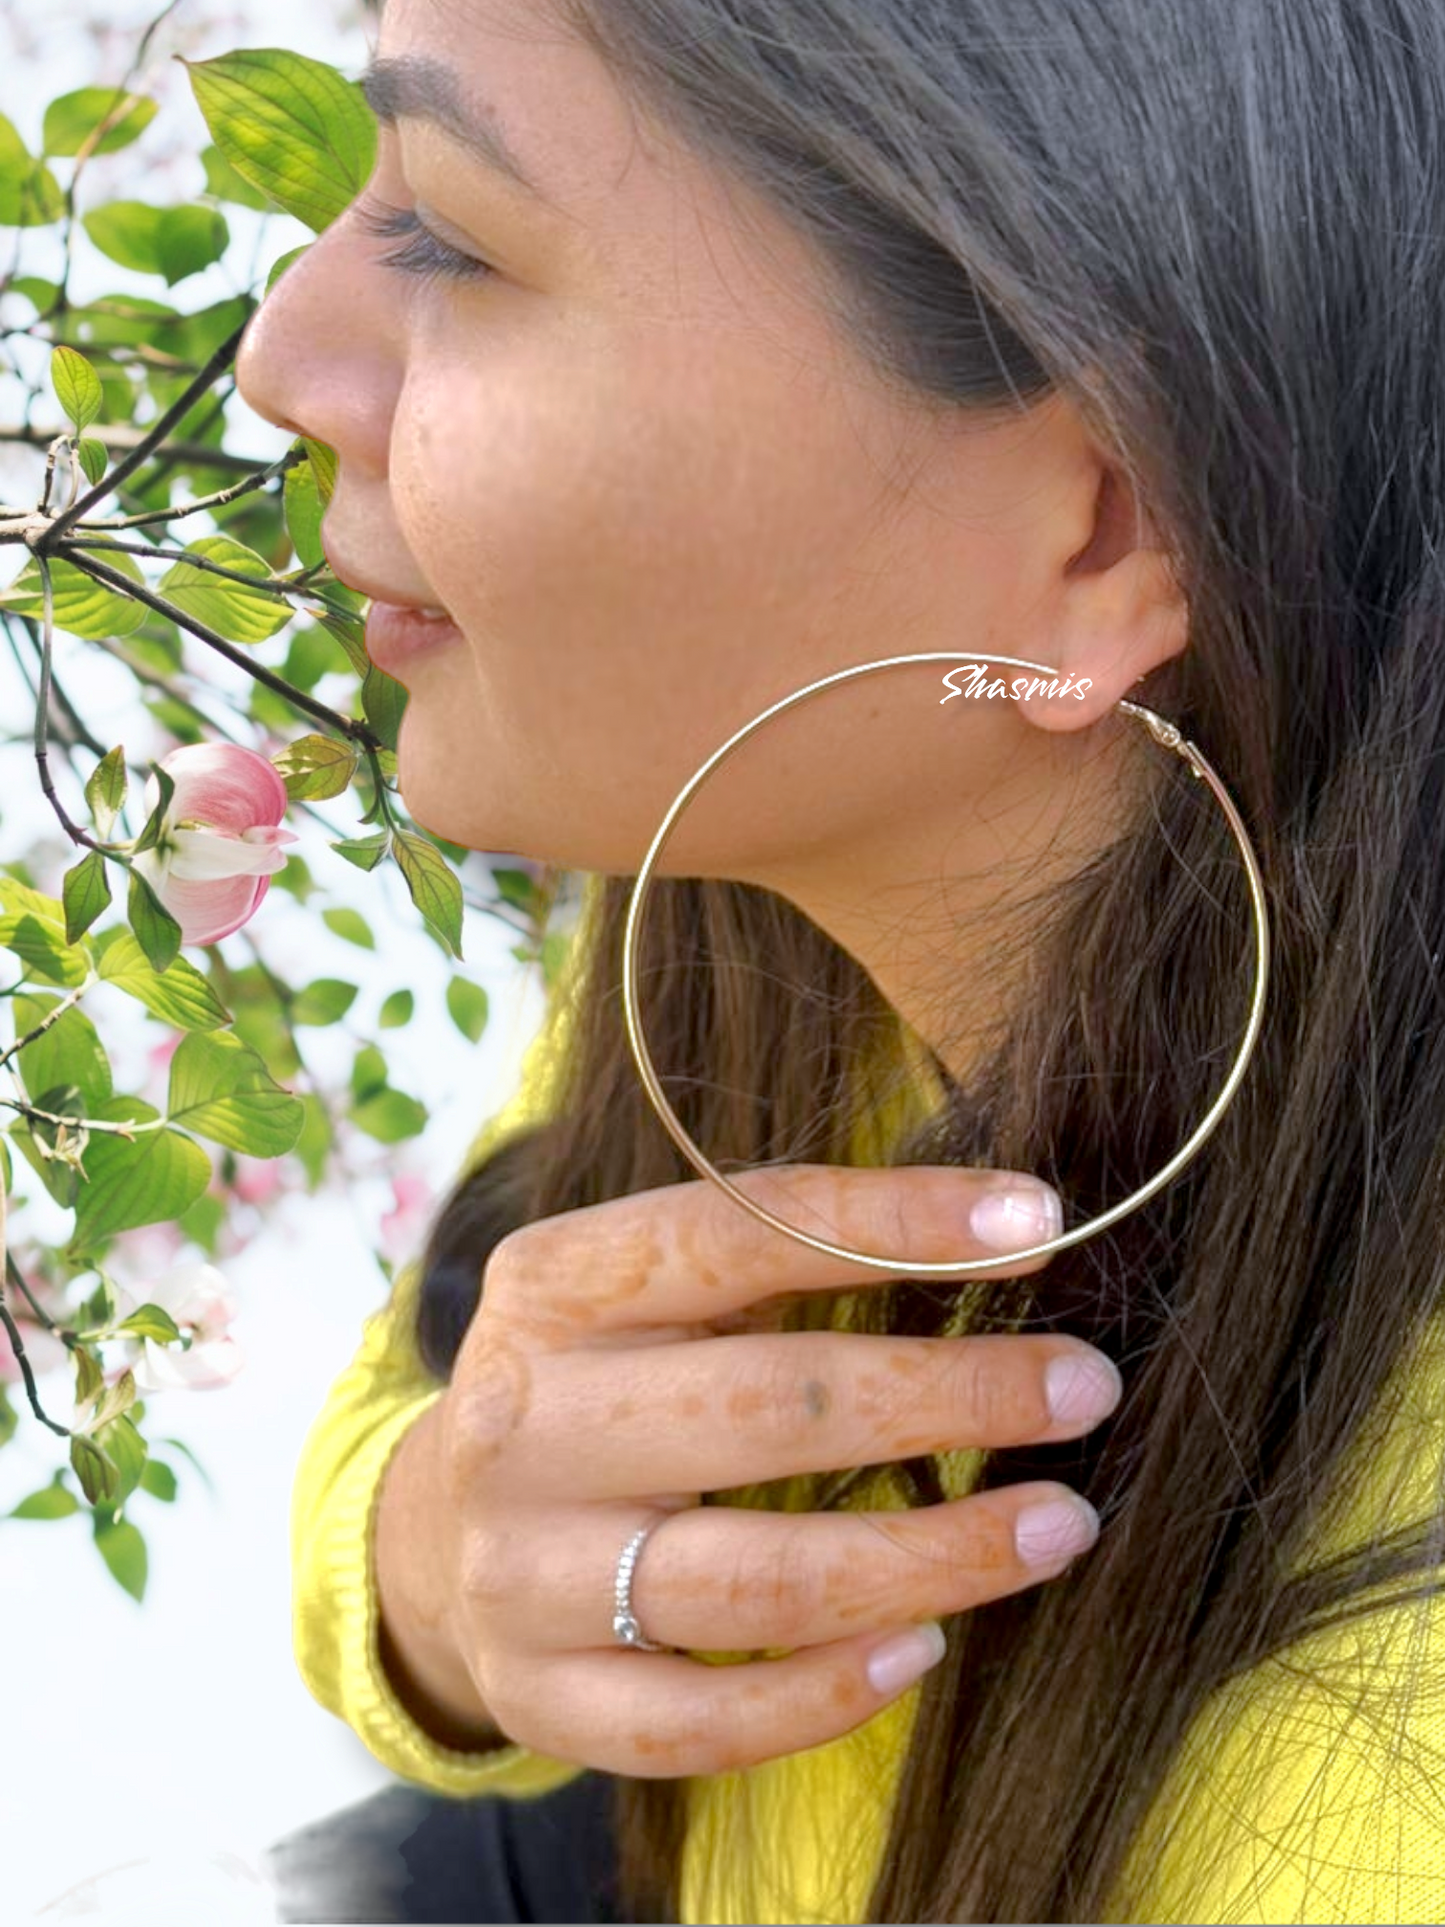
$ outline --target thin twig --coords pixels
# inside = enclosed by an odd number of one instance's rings
[[[345,717],[304,692],[298,690],[185,611],[142,585],[81,551],[67,548],[67,558],[76,568],[113,589],[140,602],[177,624],[296,708],[329,726],[336,732],[373,750],[384,746],[365,721]]]
[[[213,574],[288,600],[287,591],[274,576],[263,578],[241,572],[183,550],[158,547],[150,543],[89,539],[67,541],[62,552],[68,557],[80,550],[89,553],[112,551],[133,554],[154,560],[183,561],[200,571]]]
[[[0,1105],[13,1110],[30,1120],[37,1120],[67,1127],[75,1132],[83,1128],[87,1133],[97,1132],[118,1135],[130,1141],[136,1136],[166,1128],[170,1120],[164,1117],[148,1120],[129,1120],[109,1121],[52,1113],[37,1107],[24,1100],[0,1096]]]
[[[37,693],[34,739],[34,754],[42,789],[63,829],[73,842],[94,849],[102,847],[93,837],[72,820],[59,798],[49,765],[48,744],[53,638],[53,589],[48,556],[37,552],[37,561],[42,580],[43,608],[39,689]]]
[[[70,1438],[69,1429],[48,1417],[40,1404],[34,1376],[20,1333],[6,1302],[3,1281],[0,1279],[0,1322],[4,1327],[17,1363],[20,1368],[28,1400],[34,1416],[59,1436]],[[6,1211],[7,1203],[3,1161],[0,1161],[0,1253],[4,1259],[4,1270],[7,1276],[11,1269],[6,1230]]]
[[[225,470],[255,470],[258,465],[256,457],[186,441],[169,444],[179,461],[195,464],[203,463]],[[87,432],[87,439],[98,440],[105,448],[132,449],[151,431],[126,424],[95,423]],[[42,430],[24,427],[0,428],[0,441],[38,448],[47,447],[57,434],[65,434],[65,430]]]
[[[37,552],[53,550],[67,529],[108,496],[158,448],[173,425],[187,414],[196,400],[210,388],[215,379],[233,360],[250,317],[214,351],[196,378],[146,432],[126,457],[64,513],[53,521],[36,545]]]
[[[22,1049],[37,1039],[69,1009],[77,1004],[81,998],[99,979],[95,971],[87,973],[85,981],[49,1010],[41,1021],[26,1035],[17,1039],[10,1047],[0,1054],[0,1069],[5,1068]]]
[[[85,531],[121,529],[177,520],[200,511],[222,506],[253,489],[259,489],[268,481],[308,459],[305,450],[293,447],[274,463],[245,476],[234,485],[205,497],[162,509],[155,509],[132,515],[77,523],[74,528]]]

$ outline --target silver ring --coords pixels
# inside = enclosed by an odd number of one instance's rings
[[[665,1514],[660,1518],[644,1525],[635,1532],[621,1554],[616,1572],[613,1629],[616,1640],[620,1645],[650,1651],[673,1651],[677,1649],[647,1639],[642,1633],[637,1619],[632,1609],[630,1595],[632,1574],[647,1536],[671,1514]]]

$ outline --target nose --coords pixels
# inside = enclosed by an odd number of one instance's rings
[[[388,301],[380,271],[369,265],[355,239],[349,214],[344,212],[282,273],[249,321],[236,354],[234,373],[238,393],[258,415],[296,436],[302,434],[331,446],[348,469],[378,478],[385,476],[392,415],[401,380],[401,360],[393,307]]]

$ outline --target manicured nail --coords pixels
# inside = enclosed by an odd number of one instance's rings
[[[880,1695],[891,1696],[903,1690],[943,1658],[946,1650],[946,1639],[941,1626],[935,1622],[929,1622],[887,1639],[869,1654],[866,1665],[869,1682]]]
[[[1095,1424],[1114,1410],[1122,1394],[1123,1382],[1117,1367],[1101,1352],[1091,1348],[1084,1352],[1061,1355],[1050,1361],[1044,1374],[1045,1394],[1051,1415],[1056,1422],[1071,1424]]]
[[[1080,1494],[1067,1499],[1053,1500],[1025,1508],[1016,1518],[1015,1543],[1020,1558],[1029,1564],[1047,1564],[1087,1549],[1097,1539],[1099,1523],[1097,1512]]]
[[[974,1203],[970,1216],[970,1228],[980,1243],[1001,1251],[1020,1250],[1059,1236],[1063,1226],[1062,1204],[1056,1192],[1040,1183],[989,1193]]]

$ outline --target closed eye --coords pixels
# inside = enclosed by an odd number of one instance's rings
[[[382,264],[425,281],[440,278],[483,280],[495,272],[489,264],[450,247],[422,223],[414,211],[358,199],[352,209],[366,232],[382,238],[413,237],[409,245],[378,257]]]

